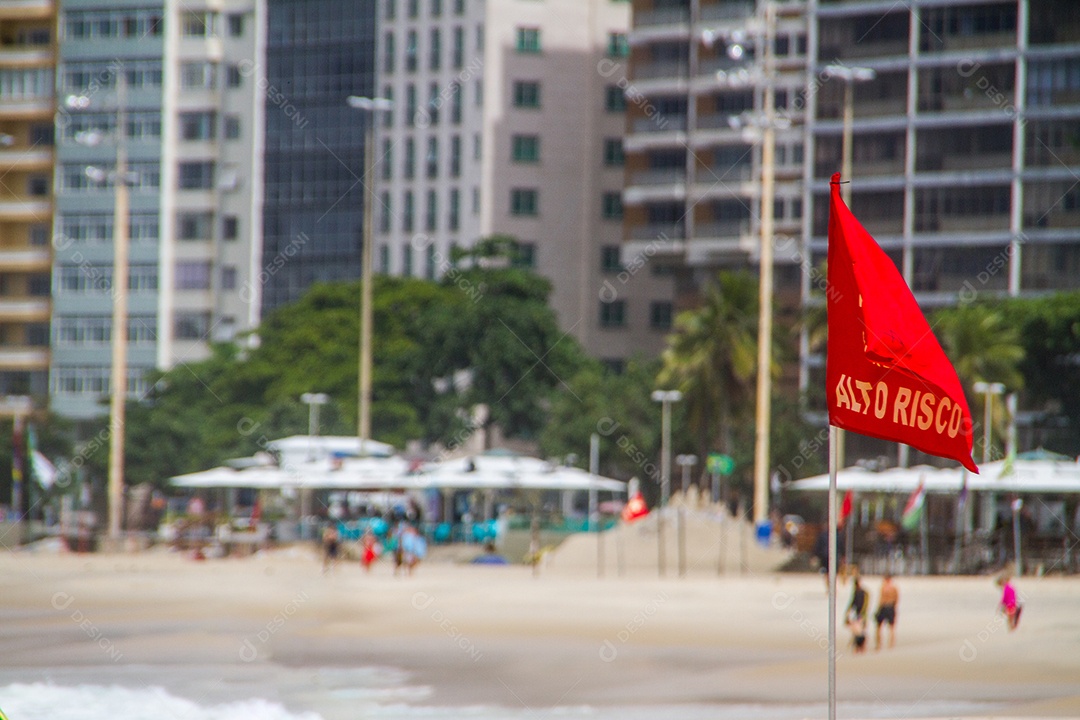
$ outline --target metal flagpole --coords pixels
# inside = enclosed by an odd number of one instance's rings
[[[828,541],[829,547],[828,570],[828,636],[829,640],[828,661],[828,720],[836,720],[836,608],[837,604],[836,589],[837,561],[837,517],[836,513],[838,457],[839,446],[838,441],[838,428],[829,425],[829,480],[828,503]]]

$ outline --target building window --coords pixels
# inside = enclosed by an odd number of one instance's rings
[[[408,30],[406,37],[405,62],[407,72],[416,72],[418,61],[418,37],[415,30]]]
[[[516,32],[516,49],[518,53],[541,53],[540,29],[519,27]]]
[[[31,146],[53,146],[55,143],[55,132],[54,125],[49,124],[36,123],[30,126],[29,135],[29,141]]]
[[[390,109],[382,112],[383,120],[383,126],[386,128],[391,128],[394,126],[395,108],[392,106]],[[389,85],[384,85],[382,97],[388,100],[392,105],[394,96],[392,87]]]
[[[380,232],[385,233],[389,233],[392,228],[392,218],[391,195],[387,190],[380,193]]]
[[[437,192],[433,189],[428,189],[426,197],[425,229],[429,232],[434,232],[437,228]]]
[[[434,279],[436,275],[437,265],[436,257],[437,253],[435,246],[432,244],[427,246],[425,254],[426,255],[425,266],[425,277],[430,280]]]
[[[512,158],[514,162],[525,163],[537,163],[540,159],[540,140],[539,136],[533,135],[514,135],[512,138]]]
[[[402,248],[402,274],[407,277],[411,277],[413,274],[413,249],[411,244],[405,244]]]
[[[454,15],[460,16],[464,14],[465,6],[465,0],[454,0]]]
[[[603,149],[603,161],[606,166],[613,167],[620,167],[624,165],[624,155],[623,142],[621,138],[605,138]]]
[[[599,322],[601,327],[608,328],[626,327],[626,302],[623,300],[615,300],[611,302],[601,302]]]
[[[430,125],[437,125],[439,121],[439,109],[441,105],[441,99],[437,83],[432,82],[429,86],[429,96],[427,112]]]
[[[431,0],[431,15],[433,18],[437,18],[441,17],[442,11],[442,0]]]
[[[413,137],[406,138],[403,162],[403,177],[406,179],[413,179],[415,174],[415,141]]]
[[[397,0],[385,0],[385,18],[388,20],[392,20],[396,19],[397,13]]]
[[[413,127],[415,124],[417,109],[417,94],[415,85],[411,83],[406,86],[406,94],[405,121],[407,126]]]
[[[226,69],[226,83],[228,88],[238,88],[242,86],[242,75],[239,66],[233,65],[229,65]]]
[[[179,240],[188,241],[209,240],[212,236],[213,215],[209,212],[182,212],[177,215],[176,233]]]
[[[198,111],[196,112],[183,112],[179,114],[180,136],[183,141],[198,141],[211,140],[215,138],[216,114],[212,111]]]
[[[388,245],[383,244],[378,247],[379,253],[379,260],[380,272],[384,274],[388,274],[390,270],[390,250]]]
[[[243,36],[244,18],[243,14],[230,14],[227,19],[228,25],[228,33],[230,37],[237,38]]]
[[[609,245],[601,247],[601,268],[603,272],[616,273],[623,271],[624,267],[621,261],[621,254],[620,247],[616,245]]]
[[[393,156],[392,152],[393,148],[393,143],[388,137],[382,141],[382,148],[381,157],[376,160],[381,167],[382,171],[381,175],[383,180],[390,180],[392,176]]]
[[[455,134],[451,139],[450,168],[450,177],[455,178],[460,177],[461,171],[461,137]]]
[[[451,122],[456,125],[460,124],[462,117],[462,107],[464,91],[462,85],[458,82],[453,82],[451,89]]]
[[[223,217],[222,222],[222,235],[224,240],[236,240],[239,236],[239,220],[237,216],[230,216],[232,215]]]
[[[623,89],[616,85],[610,85],[605,88],[605,107],[608,112],[622,112],[626,110],[626,100]]]
[[[452,36],[452,63],[454,69],[458,70],[462,69],[464,62],[464,46],[465,42],[464,35],[464,29],[460,26],[454,26]]]
[[[47,297],[51,295],[51,275],[47,273],[29,275],[27,287],[29,295],[33,297]]]
[[[456,188],[452,188],[449,193],[449,204],[448,229],[454,232],[458,231],[460,227],[460,191]]]
[[[210,329],[210,314],[205,312],[178,312],[174,318],[174,335],[175,339],[192,340],[203,340],[208,336]]]
[[[402,224],[402,228],[404,232],[412,232],[414,228],[414,198],[412,190],[406,190],[404,194]]]
[[[515,188],[510,190],[510,211],[513,216],[534,216],[538,215],[538,191],[534,189]]]
[[[182,261],[175,264],[175,286],[177,290],[205,290],[210,288],[211,267],[209,262],[192,262]]]
[[[623,209],[621,193],[617,192],[607,192],[602,195],[602,217],[607,220],[620,220],[623,216]]]
[[[216,88],[217,67],[216,63],[201,61],[182,63],[180,67],[180,83],[181,89],[195,90],[200,89],[208,90]]]
[[[608,44],[607,51],[609,56],[619,58],[624,58],[629,56],[629,46],[626,33],[618,32],[613,32],[608,34]]]
[[[49,176],[41,174],[32,174],[27,177],[26,185],[27,187],[27,195],[34,197],[43,197],[49,195],[49,191],[50,181]]]
[[[182,14],[181,19],[181,34],[185,37],[212,37],[216,35],[215,25],[216,13],[207,11],[187,11]]]
[[[236,290],[238,273],[236,266],[224,266],[221,270],[221,290]]]
[[[414,19],[418,17],[419,11],[419,0],[407,0],[407,14],[409,19]]]
[[[430,30],[429,69],[438,71],[441,67],[441,32],[439,28],[434,28]]]
[[[395,69],[395,57],[396,53],[395,42],[395,36],[393,32],[386,32],[384,36],[384,72],[391,75]]]
[[[181,162],[178,167],[178,188],[184,190],[208,190],[213,188],[214,176],[214,163],[210,161],[201,161],[197,162]]]
[[[536,264],[536,244],[531,242],[518,242],[515,247],[514,257],[512,263],[514,267],[527,268],[535,268]]]
[[[224,130],[225,139],[230,140],[239,139],[241,134],[241,126],[239,116],[230,115],[225,117]]]
[[[673,310],[671,302],[663,301],[655,301],[650,303],[650,327],[657,330],[670,330],[672,326],[672,322]]]
[[[49,244],[49,237],[50,229],[48,225],[40,224],[35,224],[30,226],[29,231],[29,245],[36,247],[41,247]]]
[[[436,179],[438,176],[438,138],[434,137],[429,137],[426,158],[426,175],[428,179]]]
[[[540,83],[535,81],[515,81],[513,85],[513,103],[515,107],[524,108],[539,108],[541,103],[540,90]]]

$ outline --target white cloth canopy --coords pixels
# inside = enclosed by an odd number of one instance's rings
[[[985,491],[1009,493],[1080,493],[1080,464],[1069,461],[1015,459],[1010,472],[1006,461],[997,461],[980,465],[980,475],[967,473],[967,486],[970,491]],[[922,481],[928,493],[958,493],[963,485],[965,472],[961,467],[937,468],[926,466],[918,466],[910,468],[895,468],[876,473],[859,467],[850,467],[837,472],[837,488],[841,491],[851,490],[857,492],[912,493]],[[823,474],[787,483],[786,489],[800,491],[827,491],[829,486],[829,474]]]
[[[224,467],[173,477],[170,481],[174,486],[193,488],[238,488],[271,489],[294,488],[366,490],[386,489],[421,490],[434,488],[467,489],[601,490],[625,493],[626,483],[593,475],[579,469],[556,466],[536,458],[501,454],[486,454],[472,457],[427,464],[417,469],[402,457],[328,458],[312,461],[283,461],[281,465],[258,465],[239,470]]]

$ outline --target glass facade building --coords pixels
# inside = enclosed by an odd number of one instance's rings
[[[299,298],[312,283],[359,278],[361,268],[364,195],[364,116],[346,104],[349,95],[370,96],[374,93],[375,33],[375,0],[269,0],[265,82],[266,124],[263,265],[258,276],[264,312]]]

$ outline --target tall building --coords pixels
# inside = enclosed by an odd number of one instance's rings
[[[268,32],[264,63],[256,73],[265,94],[265,170],[264,233],[261,263],[249,292],[260,297],[264,311],[298,299],[313,282],[358,279],[361,267],[364,201],[364,119],[346,104],[348,96],[372,96],[374,69],[375,0],[266,0]]]
[[[205,357],[210,340],[226,340],[258,323],[258,304],[242,289],[253,284],[261,234],[261,106],[255,103],[259,83],[252,64],[262,41],[262,21],[251,2],[232,0],[201,5],[171,0],[156,3],[134,0],[61,0],[58,87],[56,198],[54,249],[51,390],[53,410],[69,417],[86,418],[104,413],[110,385],[115,191],[118,142],[126,152],[129,190],[128,391],[137,396],[145,391],[145,372]]]
[[[803,216],[802,172],[805,149],[805,109],[800,100],[807,81],[807,16],[804,2],[772,2],[769,14],[751,0],[635,0],[630,60],[626,190],[625,254],[634,255],[654,249],[661,261],[671,265],[676,281],[675,302],[678,310],[696,307],[702,291],[722,269],[759,270],[761,246],[762,140],[767,122],[775,133],[773,211],[775,237],[790,237],[798,250]],[[775,284],[778,299],[791,306],[799,302],[799,267],[796,259],[779,252],[776,257]],[[774,94],[774,114],[766,114],[766,91]]]
[[[56,8],[54,0],[40,0],[0,4],[0,187],[0,395],[29,395],[39,406],[44,404],[48,389],[50,294],[53,152],[54,81],[56,61]]]
[[[820,64],[835,62],[875,69],[876,79],[854,86],[852,209],[898,266],[924,308],[969,301],[980,295],[1027,295],[1080,287],[1080,44],[1080,12],[1071,0],[990,0],[947,3],[917,0],[892,7],[866,0],[818,3],[811,44]],[[823,80],[814,97],[806,199],[810,207],[807,237],[815,264],[826,252],[829,175],[839,169],[844,87],[840,81]],[[820,357],[804,357],[806,382],[820,385],[824,372]]]
[[[377,124],[378,190],[376,224],[376,270],[393,274],[435,278],[446,272],[452,247],[469,247],[482,237],[509,234],[520,241],[521,259],[553,283],[552,305],[563,328],[577,337],[590,353],[618,367],[633,354],[658,345],[671,323],[670,278],[643,257],[622,257],[621,240],[625,95],[619,80],[625,73],[630,4],[611,0],[550,0],[542,3],[514,0],[380,0],[377,90],[396,104]]]

